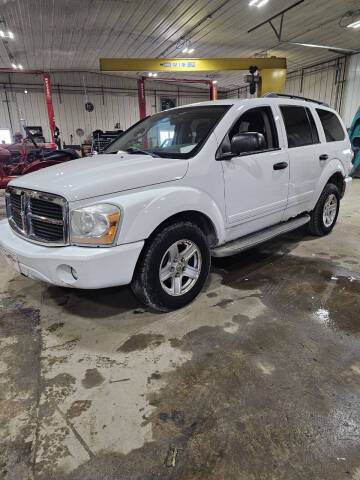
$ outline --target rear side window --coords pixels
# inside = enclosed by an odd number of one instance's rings
[[[289,148],[292,148],[310,145],[317,142],[313,140],[313,134],[317,134],[316,127],[314,124],[315,129],[314,133],[305,107],[295,106],[280,106],[281,111],[285,125]]]
[[[337,116],[333,113],[329,111],[321,109],[316,109],[319,116],[325,133],[326,141],[328,142],[341,141],[345,139],[345,134],[341,124]]]

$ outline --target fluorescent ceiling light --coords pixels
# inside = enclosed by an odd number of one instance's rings
[[[187,53],[188,52],[188,48],[184,48],[182,51],[182,53]]]
[[[357,21],[352,23],[348,25],[347,24],[347,28],[353,28],[355,29],[360,28],[360,20]]]
[[[195,49],[193,48],[192,48],[188,50],[188,53],[193,53]]]
[[[22,70],[23,68],[24,67],[20,64],[19,63],[18,68]]]
[[[5,36],[4,32],[1,30],[0,31],[0,37],[4,38]]]
[[[157,77],[158,74],[157,73],[153,73],[153,76],[156,77]]]
[[[267,3],[268,3],[269,0],[252,0],[249,2],[249,6],[255,6],[259,8],[260,8]]]
[[[212,83],[215,84],[219,82],[217,80],[213,80]]]
[[[149,77],[153,76],[153,73],[151,72],[150,71],[148,75]]]
[[[282,41],[279,43],[284,44],[307,47],[313,48],[326,49],[330,51],[334,51],[344,53],[359,53],[360,51],[358,50],[350,49],[334,46],[330,46],[314,44],[303,43],[293,42]]]
[[[17,68],[16,64],[12,63],[14,64],[11,64],[13,69],[17,69]]]
[[[8,36],[11,40],[12,39],[14,38],[14,34],[10,31],[8,31]]]

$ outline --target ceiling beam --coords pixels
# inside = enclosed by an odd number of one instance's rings
[[[267,69],[286,69],[286,58],[280,58],[276,57],[270,58],[255,58],[162,58],[100,58],[100,71],[119,71],[154,72],[158,71],[163,72],[189,72],[212,71],[241,70],[248,71],[251,66],[256,65],[258,70]]]

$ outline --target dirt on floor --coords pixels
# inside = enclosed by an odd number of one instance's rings
[[[304,228],[237,256],[214,260],[210,278],[204,291],[194,303],[183,309],[169,314],[156,315],[142,308],[127,287],[95,291],[79,291],[51,286],[19,276],[0,258],[0,479],[15,480],[116,480],[178,479],[186,480],[360,480],[360,208],[360,181],[355,181],[351,192],[343,201],[338,223],[330,237],[310,238]]]

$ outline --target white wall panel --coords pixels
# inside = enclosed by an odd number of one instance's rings
[[[310,98],[318,101],[327,103],[341,113],[346,111],[344,109],[343,94],[347,84],[347,80],[345,76],[346,70],[346,66],[345,57],[323,63],[320,65],[297,70],[289,73],[287,79],[284,89],[284,93],[294,95]],[[360,95],[359,73],[360,67],[360,55],[357,55],[359,59],[357,63],[352,59],[352,68],[350,69],[350,75],[353,79],[352,83],[354,92],[357,92],[358,99]],[[256,96],[249,93],[249,87],[243,86],[225,93],[226,98],[250,98]],[[352,93],[353,97],[356,93]]]
[[[80,143],[85,138],[76,136],[76,129],[80,128],[84,130],[86,138],[94,129],[113,130],[116,123],[119,123],[124,130],[139,120],[139,116],[137,92],[137,83],[135,79],[84,72],[56,72],[51,75],[55,120],[60,130],[62,140],[66,143]],[[42,84],[41,75],[10,74],[0,74],[0,127],[10,127],[4,88],[7,89],[12,121],[13,131],[20,130],[19,113],[25,120],[27,125],[42,125],[46,139],[50,140],[50,134],[46,107]],[[147,114],[151,114],[160,110],[162,96],[176,97],[178,106],[208,100],[208,89],[169,84],[157,83],[148,81],[146,85]],[[94,104],[94,111],[89,113],[85,109],[85,104],[88,100]],[[24,93],[25,88],[29,93]]]
[[[357,111],[360,107],[360,54],[352,56],[349,60],[347,72],[347,79],[345,92],[343,106],[343,116],[347,129],[351,126],[352,121]]]

